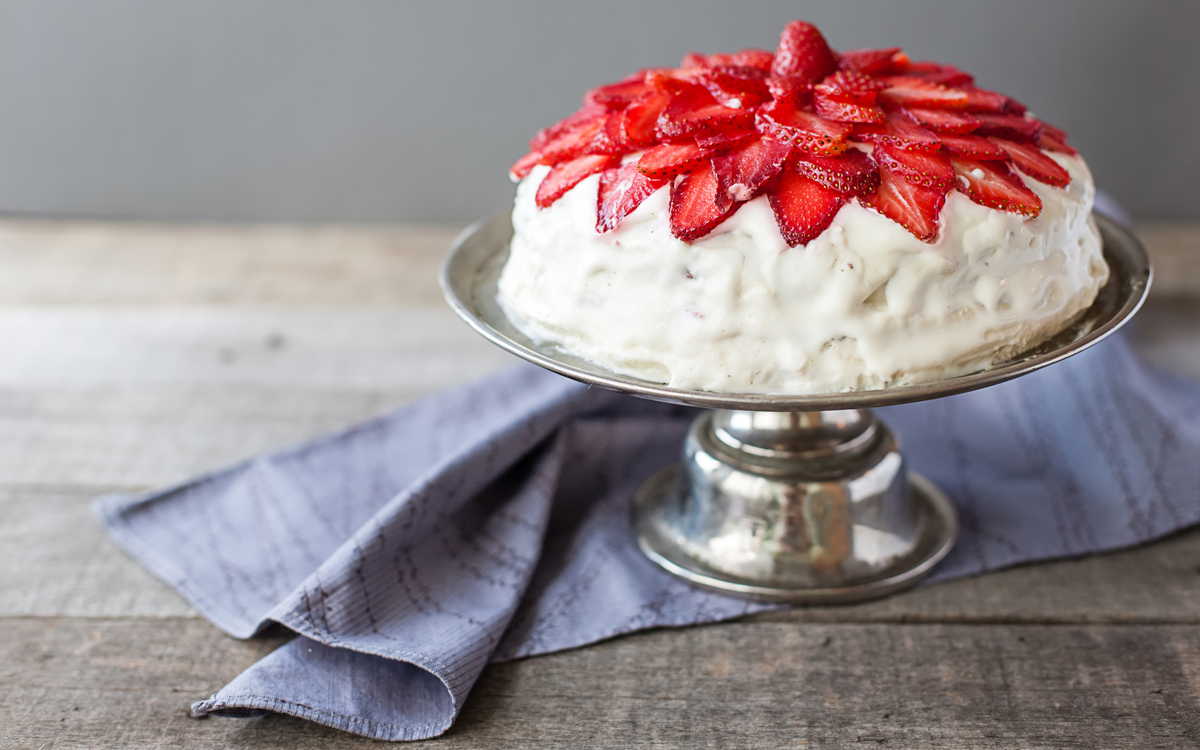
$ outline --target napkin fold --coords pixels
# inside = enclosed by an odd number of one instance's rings
[[[641,482],[677,457],[694,411],[588,388],[528,364],[439,394],[334,434],[160,491],[98,498],[93,507],[115,541],[227,633],[245,639],[278,622],[299,634],[192,709],[197,715],[254,716],[273,710],[382,740],[428,739],[449,729],[485,664],[579,646],[644,628],[713,622],[769,608],[692,588],[651,565],[638,550],[629,526],[630,499]],[[963,527],[957,545],[926,582],[967,575],[1027,561],[1083,554],[1138,544],[1200,521],[1200,386],[1151,369],[1135,356],[1124,336],[1116,336],[1064,362],[981,392],[878,410],[902,440],[912,467],[936,483],[957,503]]]

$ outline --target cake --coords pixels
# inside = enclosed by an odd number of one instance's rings
[[[775,52],[751,49],[732,54],[689,54],[678,69],[649,69],[588,92],[581,110],[537,134],[510,174],[519,183],[512,216],[514,233],[498,287],[498,303],[523,334],[616,372],[682,389],[735,393],[804,394],[890,388],[953,377],[992,367],[1058,333],[1090,305],[1109,275],[1091,212],[1095,187],[1087,167],[1059,129],[1037,119],[1014,99],[976,86],[973,77],[950,65],[912,61],[899,48],[835,52],[810,23],[788,24]]]

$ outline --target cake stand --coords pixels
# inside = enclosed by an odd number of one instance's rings
[[[515,328],[496,302],[497,279],[507,256],[512,230],[508,215],[481,221],[460,234],[441,272],[441,285],[451,307],[478,332],[498,346],[539,366],[589,385],[659,401],[705,408],[692,424],[684,443],[681,461],[650,477],[637,492],[633,504],[633,530],[642,551],[662,568],[699,587],[756,600],[799,603],[851,602],[882,596],[913,585],[950,551],[959,530],[954,506],[932,483],[908,469],[896,435],[870,411],[873,407],[938,398],[990,386],[1056,363],[1089,347],[1113,333],[1141,307],[1151,282],[1151,267],[1143,248],[1132,234],[1102,215],[1095,215],[1111,275],[1094,303],[1059,335],[1013,359],[983,371],[931,383],[880,390],[810,395],[737,394],[682,390],[614,373],[543,342],[532,341]]]

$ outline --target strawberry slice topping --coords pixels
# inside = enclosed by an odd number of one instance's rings
[[[994,159],[1005,160],[1009,158],[1006,152],[990,139],[980,136],[971,135],[957,136],[943,134],[939,136],[944,150],[951,156],[958,156],[978,160],[990,160]]]
[[[754,196],[765,182],[778,174],[792,150],[791,146],[766,138],[760,138],[741,148],[726,155],[713,158],[712,165],[718,182],[717,195],[718,203],[747,201]]]
[[[636,166],[639,172],[653,179],[664,180],[693,169],[708,160],[708,156],[696,143],[684,143],[680,144],[664,144],[647,150],[639,159]]]
[[[933,243],[938,233],[938,218],[946,198],[946,191],[920,186],[891,171],[883,170],[881,174],[881,184],[877,191],[863,200],[866,204],[902,226],[921,241]]]
[[[605,155],[586,155],[554,166],[539,185],[535,198],[536,205],[541,208],[547,208],[565,193],[587,177],[616,165],[620,157]]]
[[[907,72],[908,75],[918,77],[931,82],[954,88],[954,87],[971,86],[975,80],[972,76],[960,70],[954,66],[922,61],[912,63]]]
[[[903,58],[906,64],[907,60],[899,47],[878,50],[866,49],[854,50],[842,52],[839,67],[845,70],[850,70],[869,75],[887,72],[899,58]],[[902,72],[898,70],[894,72]]]
[[[624,113],[620,111],[613,111],[604,119],[602,127],[597,131],[590,144],[584,149],[584,153],[591,154],[603,154],[620,155],[629,151],[629,145],[626,141],[622,125]]]
[[[765,81],[766,74],[758,68],[730,66],[706,71],[701,78],[701,83],[718,102],[724,106],[735,109],[746,109],[758,106],[770,100],[771,96]]]
[[[769,51],[760,49],[750,48],[739,51],[731,56],[733,65],[745,67],[753,67],[761,70],[765,73],[769,73],[773,65],[774,59],[774,54]]]
[[[973,115],[980,120],[981,126],[975,131],[977,135],[1001,137],[1005,139],[1036,143],[1038,135],[1041,129],[1041,125],[1038,121],[1015,115],[994,113],[978,113]]]
[[[1033,217],[1038,215],[1042,207],[1040,199],[1004,161],[977,161],[954,158],[950,161],[956,175],[957,187],[973,201],[986,207]]]
[[[620,82],[595,88],[588,91],[584,98],[585,106],[592,107],[603,107],[609,109],[622,109],[649,91],[649,87],[645,82],[645,72],[643,71]]]
[[[635,164],[629,164],[615,169],[609,169],[601,174],[598,192],[596,230],[600,233],[605,233],[616,228],[622,220],[647,198],[666,183],[662,181],[649,178],[639,172]]]
[[[566,118],[553,125],[539,131],[529,142],[530,151],[542,151],[546,145],[568,132],[576,129],[595,120],[604,116],[605,109],[592,106],[582,108]]]
[[[746,110],[730,108],[718,103],[708,91],[699,86],[693,86],[672,99],[660,115],[657,122],[657,132],[662,140],[677,140],[701,134],[713,134],[746,129],[753,121],[753,113]]]
[[[891,116],[884,125],[859,125],[854,127],[853,138],[860,141],[880,145],[888,145],[909,150],[936,152],[940,149],[941,139],[932,132],[896,116]]]
[[[808,153],[832,156],[843,153],[847,147],[845,139],[852,129],[850,125],[830,121],[812,113],[789,106],[777,100],[759,109],[756,115],[756,126],[759,132],[781,142],[795,146]]]
[[[898,48],[835,52],[813,25],[797,20],[784,29],[776,53],[751,48],[730,54],[687,54],[680,68],[653,68],[588,91],[581,109],[535,135],[526,154],[509,169],[513,180],[525,179],[538,164],[552,167],[536,190],[536,205],[545,208],[590,175],[600,171],[596,231],[611,231],[653,191],[671,183],[671,224],[674,235],[689,242],[703,237],[742,203],[761,193],[768,195],[781,229],[791,244],[809,241],[826,228],[840,207],[853,196],[898,222],[924,241],[936,239],[939,213],[949,190],[957,189],[985,206],[1035,217],[1042,204],[1020,176],[1059,188],[1068,186],[1071,175],[1048,153],[1076,154],[1061,130],[1033,119],[1018,100],[977,87],[972,76],[951,65],[912,61]],[[855,143],[871,144],[872,149],[849,147]]]
[[[860,104],[828,96],[818,91],[814,96],[814,108],[817,114],[829,120],[850,123],[882,123],[887,119],[885,112],[876,104]]]
[[[847,199],[846,195],[830,189],[792,170],[784,170],[767,194],[779,228],[784,239],[792,247],[810,242],[822,233],[829,225]]]
[[[879,99],[900,106],[930,106],[954,108],[965,108],[969,102],[966,92],[914,76],[888,76],[881,78],[890,86],[879,93]]]
[[[796,158],[793,166],[796,172],[831,190],[847,196],[865,196],[875,191],[880,184],[879,168],[875,161],[864,152],[857,149],[848,149],[841,157],[826,157],[800,153]]]
[[[812,95],[812,89],[810,84],[799,78],[788,78],[768,77],[765,82],[774,101],[782,106],[797,108],[805,105],[811,101]]]
[[[998,93],[969,86],[960,86],[960,90],[967,95],[966,110],[973,112],[1005,112],[1008,106],[1009,101],[1008,97]]]
[[[954,173],[948,157],[940,154],[902,149],[891,146],[881,145],[876,147],[873,156],[883,169],[901,176],[917,185],[946,192],[952,187],[954,180]]]
[[[633,147],[643,147],[654,145],[657,141],[656,127],[658,118],[671,99],[670,94],[659,91],[652,91],[635,101],[623,112],[621,125],[623,140]]]
[[[837,69],[837,58],[820,32],[816,27],[803,21],[793,21],[787,25],[782,33],[774,58],[771,70],[772,75],[778,77],[797,77],[809,82],[817,82]]]
[[[1079,154],[1074,148],[1066,144],[1065,140],[1061,140],[1051,133],[1044,130],[1039,134],[1038,145],[1042,150],[1047,151],[1063,153],[1074,156]]]
[[[696,143],[707,156],[717,156],[728,152],[733,149],[746,144],[751,140],[758,137],[758,133],[753,129],[748,129],[744,131],[732,131],[709,135],[701,134],[696,137]]]
[[[889,86],[884,82],[855,71],[839,71],[827,77],[813,88],[819,94],[827,97],[860,104],[871,104],[875,102],[878,92]]]
[[[600,116],[560,135],[538,150],[543,154],[538,163],[553,165],[559,162],[572,159],[582,154],[589,148],[604,125],[606,118],[602,113]]]
[[[909,107],[899,110],[902,114],[917,124],[923,126],[940,134],[944,133],[959,135],[969,133],[979,128],[982,124],[980,120],[965,112],[954,110],[925,107]]]
[[[727,201],[718,202],[718,181],[711,167],[696,169],[674,184],[671,190],[669,218],[672,234],[682,241],[691,242],[708,234],[735,210],[738,204]]]
[[[1029,176],[1041,182],[1062,188],[1066,187],[1070,182],[1070,175],[1065,169],[1035,146],[997,138],[991,138],[994,142],[1008,154],[1017,168]]]

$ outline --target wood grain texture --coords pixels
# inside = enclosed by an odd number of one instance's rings
[[[0,443],[0,722],[0,747],[179,747],[332,748],[379,744],[285,716],[246,721],[189,719],[187,709],[284,641],[282,637],[244,642],[223,635],[108,541],[86,505],[97,493],[171,483],[321,433],[513,362],[446,313],[434,278],[455,227],[232,227],[0,221]],[[1026,566],[849,607],[781,610],[723,625],[639,634],[585,649],[490,668],[476,687],[456,728],[431,744],[455,748],[596,747],[714,747],[1127,748],[1200,746],[1200,529],[1144,547],[1081,559]],[[1200,379],[1200,224],[1162,223],[1138,228],[1159,268],[1155,291],[1136,331],[1138,346],[1152,361]]]
[[[478,683],[456,727],[427,746],[442,748],[772,748],[850,748],[882,744],[894,748],[1193,748],[1200,739],[1200,629],[1177,626],[1088,626],[805,624],[755,622],[641,633],[589,648],[489,668]],[[283,640],[232,641],[201,620],[9,620],[0,647],[0,745],[19,748],[378,747],[378,743],[280,716],[241,721],[188,718],[187,705],[213,691]]]
[[[767,622],[1024,623],[1041,624],[1200,624],[1200,529],[1192,529],[1151,545],[1078,559],[1035,564],[925,587],[877,601],[848,606],[786,609],[754,616],[751,620]],[[107,537],[86,506],[101,489],[33,487],[0,489],[0,548],[7,553],[0,557],[0,617],[199,617],[189,604],[120,551]]]
[[[1200,298],[1200,222],[1179,222],[1159,221],[1155,222],[1139,222],[1135,230],[1151,256],[1154,266],[1155,276],[1151,292],[1151,299]]]
[[[435,276],[460,226],[360,226],[162,225],[110,222],[66,222],[9,220],[0,222],[0,305],[61,305],[261,304],[266,305],[444,307]]]
[[[72,222],[3,220],[0,229],[0,305],[165,305],[212,304],[444,307],[436,282],[437,269],[461,227],[432,225],[318,226],[157,225],[113,222]],[[1200,222],[1144,222],[1136,228],[1158,268],[1153,297],[1200,296]]]

